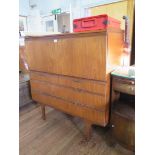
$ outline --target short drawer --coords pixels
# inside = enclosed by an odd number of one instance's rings
[[[52,84],[56,84],[62,86],[68,87],[71,88],[75,88],[81,90],[83,90],[89,92],[95,93],[101,95],[105,95],[106,83],[106,82],[90,80],[83,79],[70,77],[61,75],[59,75],[44,73],[31,71],[30,75],[30,79],[32,80],[36,80],[41,81],[48,82]]]
[[[54,84],[47,82],[39,81],[35,80],[31,80],[31,91],[34,92],[38,92],[49,95],[54,96],[58,98],[63,99],[63,100],[78,104],[79,105],[83,105],[88,107],[97,109],[102,111],[106,105],[106,99],[105,95],[101,95],[93,93],[92,93],[85,91],[74,88],[62,86],[60,85]]]
[[[102,111],[92,109],[94,108],[90,108],[83,106],[79,105],[75,103],[69,102],[62,99],[57,98],[50,95],[46,95],[41,93],[36,92],[32,92],[32,96],[34,100],[39,102],[43,104],[51,106],[66,113],[70,114],[74,116],[78,116],[82,118],[84,118],[93,122],[95,123],[93,124],[98,124],[104,126],[106,126],[108,122],[108,118],[109,114],[108,112],[108,108],[107,108]]]
[[[129,81],[117,79],[114,78],[113,81],[112,86],[113,84],[113,88],[115,91],[119,91],[120,92],[129,94],[134,95],[135,93],[135,88],[134,81]]]

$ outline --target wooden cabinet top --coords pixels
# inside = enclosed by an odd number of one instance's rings
[[[67,33],[53,34],[45,34],[31,35],[27,35],[25,38],[26,40],[33,39],[46,38],[50,38],[48,37],[53,38],[54,38],[58,37],[56,38],[66,37],[70,37],[82,35],[93,35],[101,33],[104,34],[111,32],[119,33],[123,33],[124,31],[124,30],[109,28],[105,30],[90,31],[80,32],[73,33],[75,32],[71,33]]]

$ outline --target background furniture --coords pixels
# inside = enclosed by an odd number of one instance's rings
[[[134,78],[132,78],[125,76],[126,77],[119,75],[119,76],[114,73],[116,72],[112,73],[112,91],[111,102],[112,100],[111,107],[111,123],[113,128],[112,129],[112,133],[117,140],[124,146],[129,149],[134,150],[135,144],[135,82]]]
[[[19,76],[19,107],[21,107],[31,102],[32,102],[31,94],[30,89],[30,83],[29,76],[28,74],[24,74],[20,73]]]
[[[19,69],[22,73],[27,74],[29,73],[28,66],[27,61],[26,63],[25,52],[25,47],[23,46],[19,46]]]
[[[26,36],[26,44],[25,48],[27,56],[27,61],[29,66],[30,74],[30,79],[32,96],[33,100],[41,103],[42,109],[42,115],[45,120],[45,105],[51,106],[64,112],[70,114],[74,116],[78,116],[84,119],[85,125],[85,133],[88,139],[91,133],[91,125],[94,124],[105,126],[108,124],[109,120],[110,80],[110,73],[115,67],[121,63],[121,58],[123,43],[123,31],[119,29],[110,29],[106,30],[89,32],[63,34],[43,36]]]

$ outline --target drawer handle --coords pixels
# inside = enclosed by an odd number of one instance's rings
[[[75,82],[79,83],[81,81],[77,80],[72,80]]]
[[[53,40],[55,44],[56,43],[59,41],[56,39]]]
[[[76,91],[81,92],[82,90],[77,88]]]
[[[76,101],[74,102],[73,103],[73,104],[78,105],[78,102]]]

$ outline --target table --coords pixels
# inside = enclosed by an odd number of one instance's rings
[[[124,75],[122,71],[121,71],[118,70],[111,73],[112,80],[111,99],[111,114],[110,123],[112,127],[112,133],[113,135],[120,143],[121,144],[127,148],[134,151],[135,143],[135,79],[133,74],[126,74]],[[129,68],[128,70],[126,67],[126,73],[128,73]],[[123,74],[118,74],[121,72]]]

